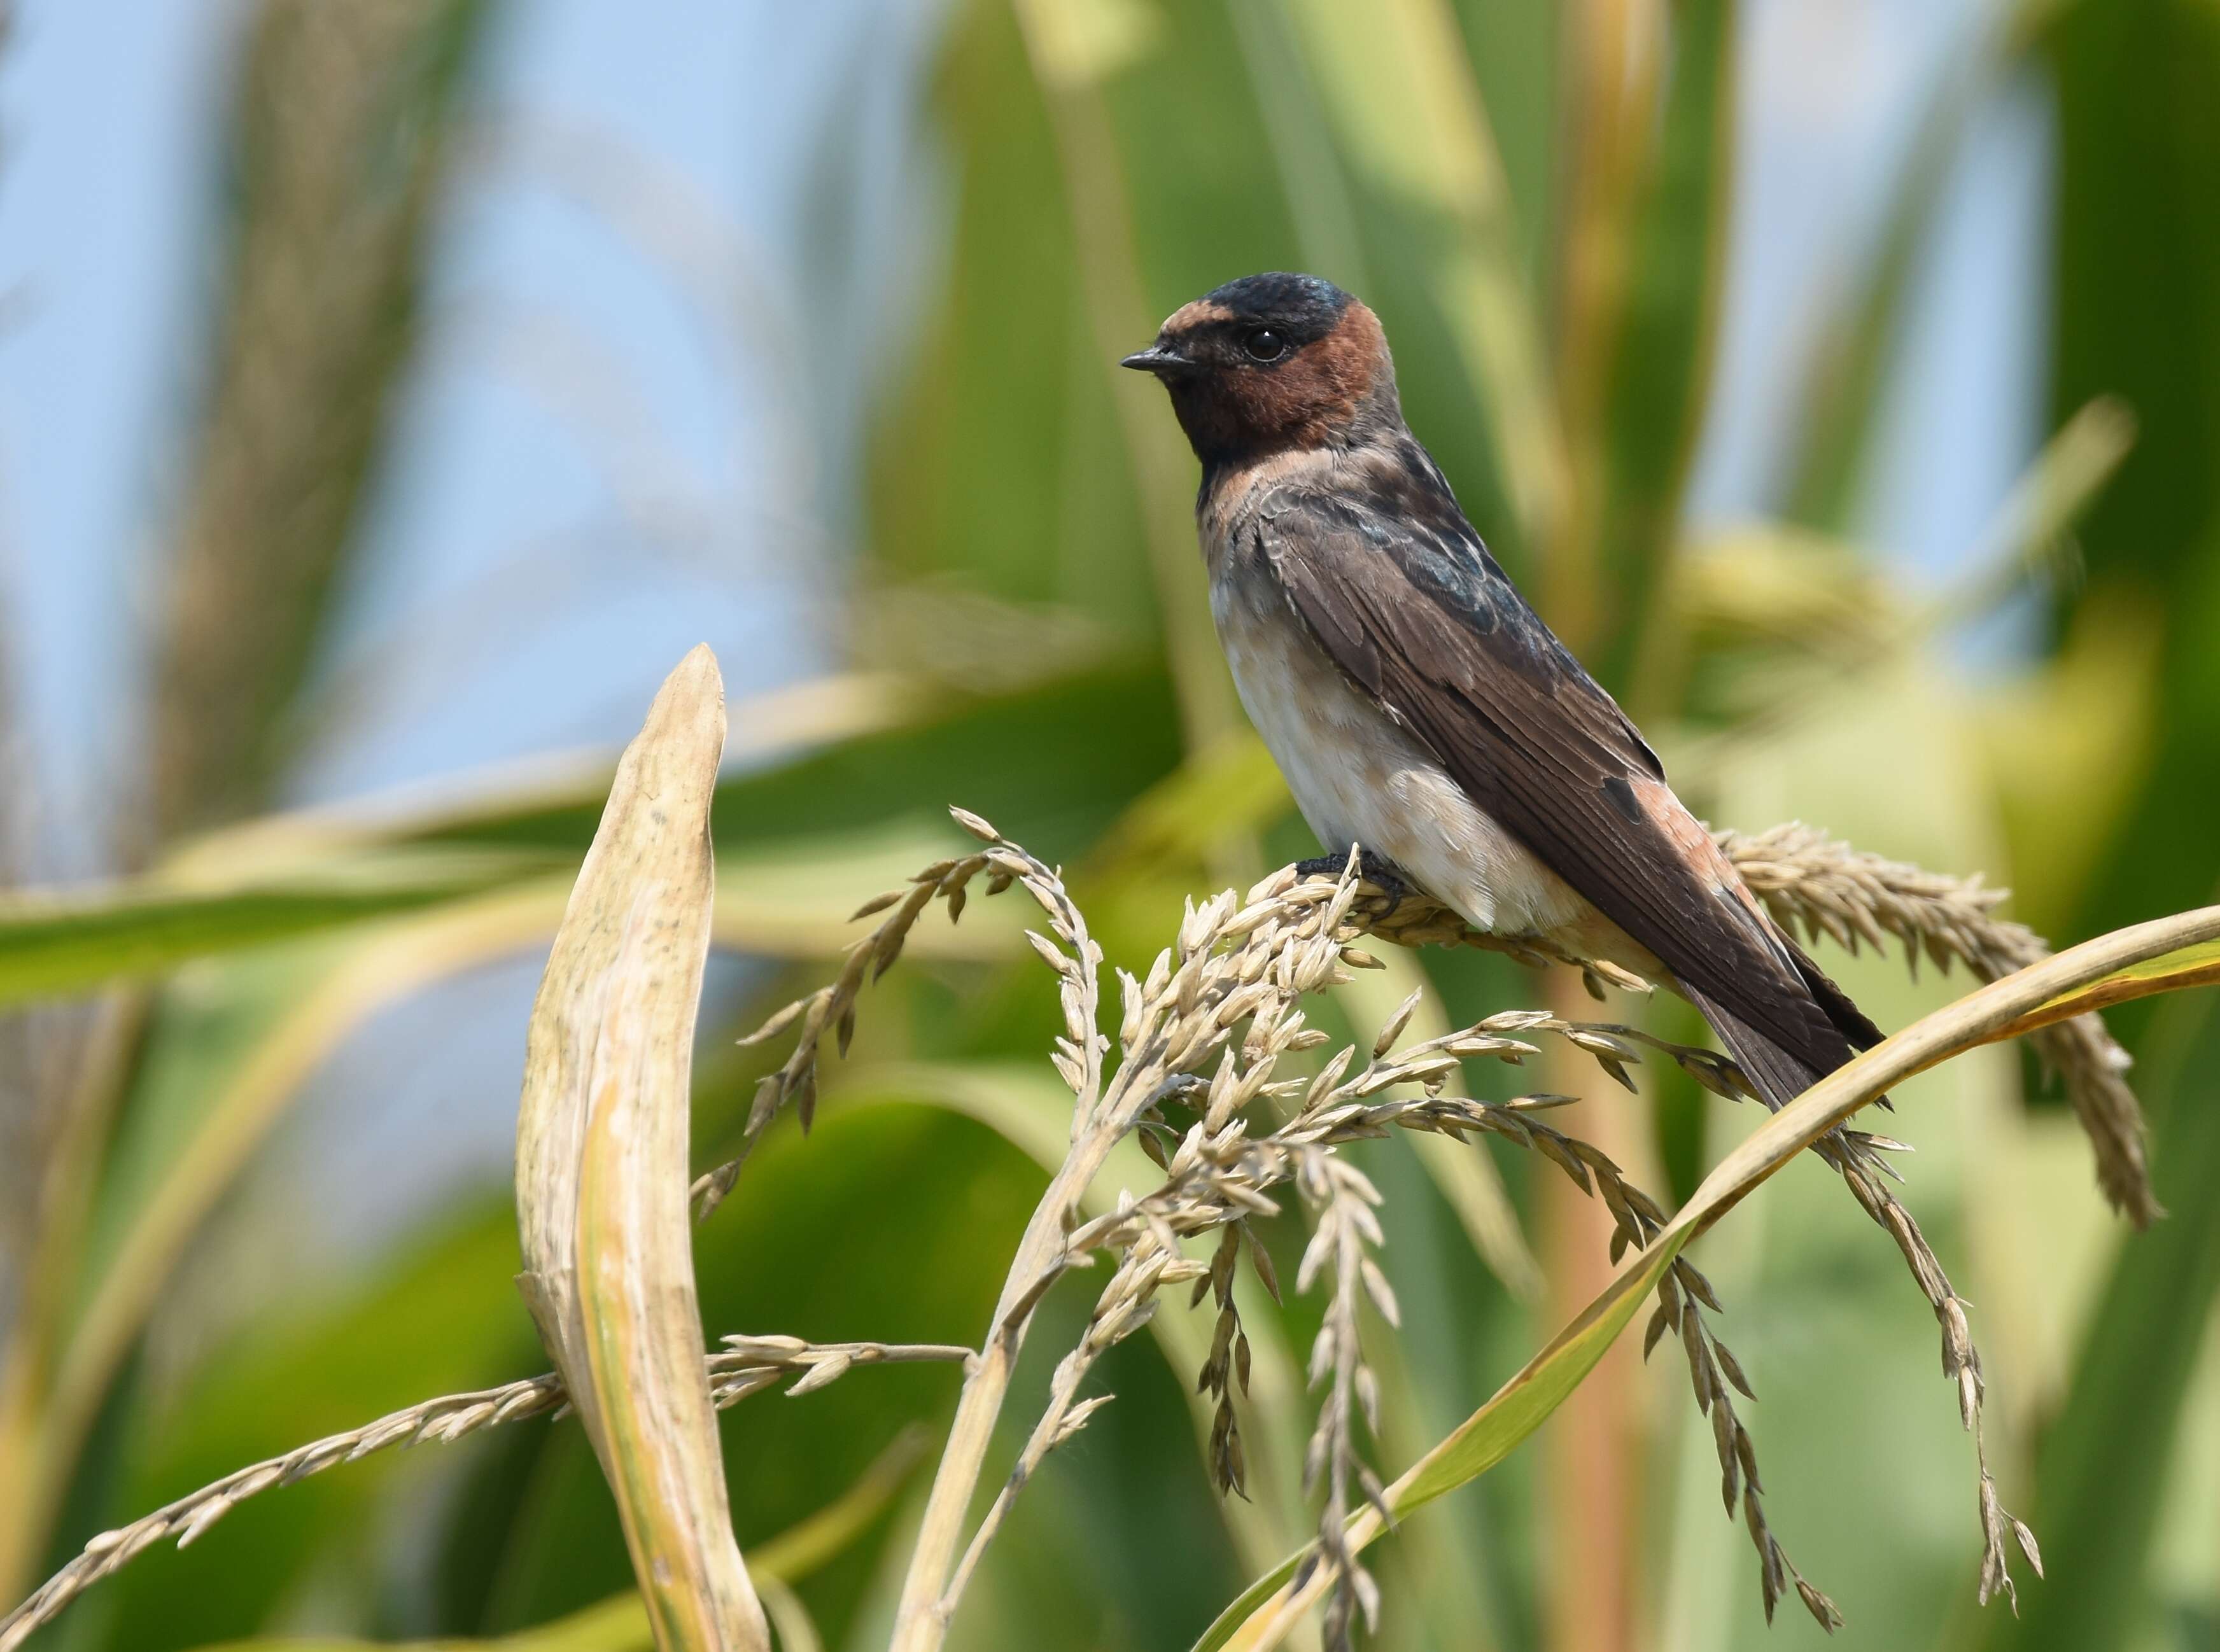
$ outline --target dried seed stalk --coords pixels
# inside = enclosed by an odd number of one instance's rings
[[[1250,1043],[1263,1066],[1244,1072],[1229,1050],[1209,1084],[1195,1077],[1168,1088],[1175,1094],[1205,1096],[1209,1105],[1167,1163],[1168,1181],[1144,1199],[1129,1201],[1072,1233],[1071,1251],[1176,1243],[1274,1210],[1270,1192],[1286,1182],[1335,1173],[1309,1168],[1331,1160],[1334,1148],[1403,1129],[1434,1131],[1462,1140],[1476,1131],[1539,1151],[1586,1193],[1602,1200],[1614,1218],[1613,1257],[1647,1244],[1664,1224],[1662,1210],[1600,1150],[1549,1125],[1539,1115],[1568,1098],[1537,1094],[1497,1103],[1440,1094],[1447,1073],[1461,1056],[1518,1063],[1536,1047],[1510,1034],[1534,1032],[1567,1038],[1625,1082],[1624,1065],[1654,1047],[1730,1097],[1740,1075],[1719,1058],[1629,1030],[1563,1022],[1542,1013],[1512,1012],[1371,1061],[1350,1076],[1356,1049],[1345,1046],[1316,1079],[1267,1082],[1278,1042],[1270,1032]],[[1685,1260],[1661,1283],[1652,1346],[1663,1322],[1680,1331],[1698,1396],[1713,1418],[1724,1473],[1757,1486],[1755,1447],[1724,1400],[1720,1372],[1748,1393],[1739,1364],[1700,1317],[1717,1300],[1704,1276]],[[1768,1611],[1790,1581],[1817,1619],[1830,1628],[1840,1622],[1830,1602],[1795,1570],[1767,1524],[1761,1500],[1749,1494],[1741,1511],[1760,1557]],[[1302,1096],[1295,1116],[1269,1134],[1255,1137],[1237,1103],[1248,1097],[1291,1097]],[[1348,1627],[1350,1602],[1363,1605],[1362,1585],[1328,1553],[1338,1580],[1340,1629]],[[1238,1437],[1228,1404],[1213,1431],[1213,1454]],[[1212,1276],[1225,1267],[1229,1295],[1231,1244],[1221,1237]],[[1372,1047],[1384,1052],[1398,1028],[1393,1016]],[[1352,1434],[1335,1423],[1340,1443],[1314,1449],[1346,1450]],[[1071,1384],[1040,1424],[1050,1429]],[[1257,1253],[1268,1289],[1276,1290],[1261,1252]],[[1387,1093],[1415,1084],[1419,1094],[1394,1097]],[[1209,1392],[1219,1353],[1203,1373]],[[1366,1472],[1352,1456],[1348,1472],[1361,1478]],[[1341,1338],[1335,1353],[1355,1345]]]
[[[1977,1508],[1984,1537],[1979,1599],[1985,1604],[1999,1589],[2016,1604],[2016,1590],[2009,1573],[2008,1543],[2016,1542],[2040,1577],[2042,1561],[2031,1530],[2001,1505],[1987,1462],[1982,1419],[1985,1384],[1979,1352],[1972,1338],[1966,1303],[1955,1293],[1940,1262],[1917,1223],[1881,1179],[1889,1173],[1870,1139],[1837,1130],[1814,1148],[1838,1172],[1869,1216],[1895,1240],[1936,1316],[1942,1335],[1942,1362],[1944,1375],[1956,1387],[1962,1424],[1974,1437],[1977,1462]]]
[[[1264,1033],[1307,1043],[1293,1007],[1301,996],[1346,980],[1338,956],[1348,933],[1354,876],[1298,887],[1289,870],[1257,886],[1247,906],[1238,908],[1231,891],[1188,911],[1175,944],[1160,956],[1145,982],[1127,988],[1119,1064],[1106,1084],[1082,1088],[1071,1150],[1030,1220],[976,1365],[968,1377],[896,1612],[895,1652],[926,1652],[941,1645],[969,1570],[957,1568],[965,1517],[1032,1309],[1071,1261],[1069,1242],[1082,1193],[1118,1141],[1167,1095],[1193,1085],[1192,1074],[1221,1053],[1244,1022],[1251,1045]],[[1084,1051],[1094,1035],[1090,1026],[1072,1029],[1069,1043]]]
[[[1942,970],[1961,962],[1980,981],[1993,981],[2051,955],[2044,939],[2026,926],[1993,915],[2010,891],[1861,852],[1805,825],[1791,822],[1754,834],[1718,831],[1713,837],[1780,923],[1812,936],[1826,935],[1855,952],[1862,941],[1880,948],[1894,937],[1915,974],[1923,956]],[[2029,1034],[2040,1058],[2059,1076],[2096,1157],[2099,1184],[2114,1206],[2141,1228],[2162,1213],[2151,1189],[2141,1106],[2123,1076],[2131,1061],[2093,1013]],[[1368,884],[1356,908],[1375,933],[1407,945],[1468,945],[1506,953],[1534,966],[1562,962],[1581,969],[1591,993],[1600,998],[1606,984],[1647,993],[1650,984],[1622,970],[1568,956],[1540,938],[1484,936],[1471,930],[1459,915],[1423,895],[1405,895],[1399,903]]]
[[[1751,887],[1783,926],[1828,935],[1855,952],[1861,939],[1882,948],[1889,936],[1899,940],[1915,974],[1923,954],[1942,971],[1960,961],[1984,982],[1998,979],[2051,955],[2044,939],[2026,926],[1992,915],[2009,892],[1865,854],[1799,823],[1788,823],[1751,836],[1724,832],[1718,838]],[[2146,1156],[2146,1128],[2139,1103],[2123,1077],[2131,1061],[2092,1013],[2030,1034],[2037,1055],[2057,1074],[2093,1149],[2100,1185],[2113,1206],[2141,1228],[2162,1213],[2152,1191]]]
[[[1314,1564],[1330,1568],[1333,1581],[1325,1613],[1324,1633],[1328,1652],[1349,1652],[1356,1615],[1361,1611],[1368,1630],[1377,1629],[1379,1587],[1346,1541],[1353,1482],[1390,1525],[1383,1487],[1360,1454],[1356,1437],[1357,1412],[1375,1436],[1378,1429],[1378,1387],[1363,1353],[1359,1324],[1361,1302],[1368,1297],[1392,1326],[1400,1320],[1396,1301],[1383,1275],[1366,1250],[1384,1242],[1375,1211],[1381,1198],[1369,1180],[1340,1155],[1318,1151],[1299,1160],[1298,1188],[1315,1216],[1314,1231],[1298,1274],[1298,1291],[1307,1290],[1321,1271],[1330,1267],[1335,1281],[1332,1297],[1313,1345],[1310,1370],[1311,1383],[1325,1390],[1303,1468],[1306,1491],[1325,1484]]]
[[[561,1377],[550,1373],[490,1389],[440,1396],[386,1415],[362,1427],[301,1445],[280,1456],[242,1468],[132,1523],[94,1537],[82,1551],[0,1621],[0,1652],[11,1652],[57,1616],[86,1587],[106,1578],[149,1549],[170,1540],[186,1547],[246,1498],[380,1451],[428,1441],[448,1442],[499,1424],[564,1412],[568,1399]],[[970,1349],[926,1344],[845,1343],[814,1345],[791,1337],[729,1337],[726,1350],[708,1355],[704,1370],[720,1410],[797,1370],[809,1373],[789,1393],[806,1392],[833,1379],[817,1375],[839,1361],[834,1377],[857,1364],[970,1359]]]
[[[960,1597],[993,1537],[1000,1531],[1016,1499],[1049,1453],[1079,1433],[1094,1414],[1114,1397],[1107,1393],[1080,1401],[1077,1391],[1101,1356],[1151,1322],[1157,1306],[1156,1294],[1162,1285],[1207,1279],[1207,1268],[1186,1258],[1151,1231],[1131,1245],[1101,1296],[1078,1344],[1061,1360],[1051,1380],[1050,1401],[1022,1447],[1017,1462],[957,1562],[945,1593],[951,1599]]]
[[[1211,1481],[1222,1495],[1247,1496],[1245,1451],[1234,1398],[1236,1384],[1244,1398],[1249,1391],[1251,1357],[1250,1340],[1242,1323],[1233,1292],[1242,1250],[1245,1244],[1267,1288],[1277,1300],[1277,1287],[1269,1258],[1246,1219],[1238,1219],[1224,1226],[1207,1275],[1196,1281],[1193,1306],[1209,1294],[1217,1309],[1211,1347],[1197,1378],[1197,1392],[1215,1400],[1207,1456]]]
[[[976,1400],[951,1441],[898,1614],[896,1652],[926,1652],[939,1646],[978,1555],[1038,1453],[1013,1481],[957,1563],[962,1504],[976,1482],[993,1418],[1007,1389],[1007,1367],[1038,1300],[1088,1244],[1118,1245],[1113,1228],[1097,1223],[1057,1247],[1047,1225],[1073,1226],[1077,1194],[1119,1132],[1157,1125],[1160,1102],[1200,1093],[1208,1100],[1206,1121],[1182,1142],[1182,1157],[1198,1158],[1205,1137],[1223,1137],[1241,1107],[1261,1095],[1309,1091],[1302,1116],[1318,1138],[1337,1129],[1373,1134],[1391,1126],[1493,1130],[1535,1146],[1612,1206],[1618,1225],[1614,1251],[1643,1241],[1662,1219],[1588,1144],[1531,1124],[1525,1108],[1487,1108],[1434,1095],[1325,1120],[1313,1105],[1335,1085],[1354,1052],[1344,1052],[1330,1076],[1310,1085],[1270,1077],[1279,1053],[1322,1042],[1294,1007],[1306,991],[1331,989],[1369,961],[1347,944],[1370,925],[1404,940],[1474,940],[1411,901],[1396,907],[1383,892],[1356,882],[1354,859],[1338,879],[1300,881],[1291,869],[1258,884],[1238,908],[1230,892],[1187,913],[1175,947],[1162,954],[1144,981],[1125,978],[1119,1063],[1098,1107],[1081,1107],[1072,1151],[1030,1225],[965,1399]],[[1823,1626],[1839,1622],[1832,1605],[1794,1571],[1765,1524],[1749,1436],[1723,1398],[1725,1370],[1740,1371],[1685,1297],[1671,1312],[1721,1446],[1723,1474],[1731,1470],[1762,1566],[1768,1611],[1791,1584]],[[1537,1015],[1500,1018],[1405,1057],[1398,1080],[1367,1071],[1356,1100],[1406,1079],[1431,1087],[1467,1055],[1506,1053],[1485,1042],[1510,1031],[1551,1032],[1588,1050],[1620,1082],[1643,1045],[1664,1050],[1700,1081],[1727,1094],[1749,1093],[1731,1063],[1618,1026],[1585,1026]],[[1205,1178],[1225,1210],[1132,1207],[1112,1221],[1140,1220],[1163,1242],[1271,1206],[1257,1188],[1213,1174]],[[1878,1201],[1932,1305],[1956,1303],[1917,1228],[1883,1192]],[[1822,1144],[1823,1157],[1855,1174],[1862,1203],[1873,1195],[1874,1139],[1839,1131]],[[1068,1433],[1083,1356],[1071,1364],[1034,1437],[1043,1451]],[[1303,1142],[1270,1143],[1257,1183],[1301,1172]],[[1702,1300],[1711,1294],[1691,1265],[1674,1272],[1675,1287]],[[1222,1428],[1217,1449],[1219,1479],[1238,1435]],[[1984,1520],[1992,1557],[2008,1515]],[[1644,984],[1591,969],[1591,986]],[[1971,1345],[1951,1368],[1967,1394]],[[1218,1075],[1206,1084],[1197,1071],[1216,1058]],[[1996,1501],[1984,1470],[1983,1509]],[[1065,1073],[1076,1040],[1058,1050]],[[1224,1381],[1211,1361],[1205,1385]],[[1154,1128],[1144,1138],[1161,1156]]]
[[[692,1190],[698,1218],[705,1218],[729,1194],[754,1144],[782,1109],[793,1105],[806,1131],[814,1118],[821,1045],[829,1029],[844,1057],[852,1037],[857,1005],[865,984],[881,977],[899,957],[912,929],[935,898],[945,901],[951,922],[961,917],[971,883],[983,875],[988,895],[1000,895],[1015,882],[1035,899],[1060,945],[1029,931],[1031,944],[1058,976],[1066,1028],[1052,1060],[1077,1099],[1077,1122],[1088,1119],[1100,1098],[1102,1057],[1109,1042],[1098,1032],[1100,951],[1057,871],[1013,845],[1004,843],[977,816],[957,809],[958,823],[991,840],[987,850],[936,863],[913,876],[908,888],[883,894],[858,910],[857,919],[894,908],[870,932],[849,947],[843,968],[832,983],[783,1008],[740,1042],[744,1046],[769,1039],[799,1020],[801,1032],[787,1062],[760,1082],[734,1157],[698,1178]]]

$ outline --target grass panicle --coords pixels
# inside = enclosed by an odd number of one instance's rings
[[[229,1474],[124,1526],[100,1534],[0,1622],[0,1652],[13,1652],[90,1586],[108,1577],[147,1549],[171,1540],[187,1547],[246,1499],[383,1450],[429,1442],[448,1442],[504,1424],[566,1414],[569,1399],[561,1377],[552,1372],[496,1387],[433,1398]],[[798,1372],[803,1374],[788,1392],[795,1396],[825,1386],[857,1364],[968,1360],[972,1351],[963,1347],[867,1343],[812,1344],[794,1337],[732,1336],[706,1362],[705,1375],[716,1405],[723,1409]]]
[[[2010,891],[1860,851],[1801,823],[1789,822],[1752,835],[1719,830],[1713,837],[1777,921],[1790,930],[1830,938],[1850,951],[1899,942],[1915,975],[1924,958],[1942,971],[1961,963],[1983,982],[2001,978],[2051,955],[2051,949],[2034,930],[1994,914]],[[2115,1207],[2142,1228],[2162,1213],[2151,1189],[2142,1109],[2124,1077],[2131,1060],[2093,1013],[2037,1030],[2028,1036],[2041,1059],[2058,1078],[2092,1147],[2099,1185]],[[1647,994],[1652,984],[1613,966],[1569,957],[1541,938],[1482,936],[1453,912],[1428,898],[1369,890],[1359,909],[1375,917],[1371,932],[1407,945],[1465,945],[1503,952],[1536,967],[1556,962],[1581,969],[1591,993],[1600,1000],[1606,985]]]
[[[1344,1157],[1321,1150],[1301,1157],[1297,1179],[1299,1190],[1313,1219],[1313,1233],[1298,1274],[1297,1290],[1308,1291],[1321,1274],[1331,1270],[1334,1287],[1313,1350],[1309,1375],[1313,1387],[1325,1390],[1304,1464],[1304,1489],[1313,1493],[1325,1484],[1313,1564],[1329,1568],[1334,1581],[1325,1614],[1325,1641],[1331,1652],[1346,1652],[1352,1643],[1354,1620],[1360,1612],[1368,1630],[1377,1629],[1380,1589],[1346,1539],[1353,1485],[1388,1519],[1382,1483],[1364,1461],[1357,1440],[1357,1417],[1375,1437],[1380,1426],[1378,1381],[1364,1359],[1360,1329],[1362,1305],[1368,1298],[1391,1327],[1400,1324],[1400,1311],[1389,1285],[1368,1250],[1384,1243],[1375,1209],[1382,1200],[1374,1184]]]
[[[2010,894],[1975,878],[1954,878],[1858,851],[1793,821],[1751,836],[1726,832],[1716,835],[1749,885],[1784,926],[1830,938],[1854,952],[1863,941],[1881,949],[1891,938],[1900,943],[1915,975],[1924,957],[1942,972],[1961,963],[1982,982],[1997,980],[2051,955],[2045,940],[2028,926],[1993,915]],[[2056,1074],[2095,1153],[2098,1183],[2115,1208],[2141,1228],[2163,1213],[2153,1194],[2147,1158],[2147,1129],[2140,1104],[2123,1077],[2132,1060],[2093,1013],[2035,1031],[2028,1036],[2039,1057]]]

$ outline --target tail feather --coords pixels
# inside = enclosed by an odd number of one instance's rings
[[[1825,1075],[1849,1062],[1856,1051],[1877,1045],[1885,1036],[1855,1004],[1786,932],[1768,920],[1768,936],[1794,969],[1810,1007],[1816,1008],[1818,1016],[1805,1018],[1814,1034],[1801,1050],[1793,1050],[1741,1018],[1718,998],[1676,979],[1676,986],[1702,1013],[1770,1110],[1777,1111]],[[1893,1106],[1885,1095],[1877,1100],[1884,1108]],[[1783,981],[1780,989],[1793,993],[1793,987]]]
[[[1682,983],[1681,989],[1712,1026],[1769,1110],[1777,1111],[1824,1075],[1822,1069],[1748,1025],[1712,998]],[[1843,1046],[1842,1061],[1849,1060],[1852,1052],[1846,1038]]]
[[[1791,937],[1776,926],[1774,932],[1815,1001],[1854,1050],[1863,1050],[1881,1043],[1885,1035],[1844,991],[1832,981]]]
[[[1845,1032],[1839,1058],[1824,1069],[1748,1025],[1715,1001],[1683,985],[1681,988],[1706,1019],[1770,1111],[1777,1111],[1830,1071],[1851,1060],[1856,1048],[1870,1048],[1882,1035],[1860,1014],[1862,1028]],[[1886,1095],[1875,1100],[1884,1108],[1893,1105]],[[1843,1004],[1850,1002],[1837,988],[1832,988]],[[1814,994],[1824,1007],[1829,1007],[1824,998]]]

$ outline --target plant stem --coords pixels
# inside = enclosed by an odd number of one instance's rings
[[[900,1599],[890,1652],[931,1652],[943,1643],[955,1601],[942,1593],[963,1538],[963,1526],[1044,1276],[1061,1269],[1072,1211],[1123,1131],[1122,1108],[1112,1107],[1113,1119],[1100,1124],[1077,1144],[1053,1178],[1027,1225],[996,1307],[988,1337],[964,1381],[947,1443],[936,1473]]]
[[[1622,1341],[1614,1344],[1563,1406],[1547,1432],[1548,1531],[1543,1644],[1550,1652],[1624,1652],[1632,1645],[1632,1602],[1639,1498],[1636,1462],[1639,1365],[1634,1344]],[[1568,1181],[1550,1176],[1538,1188],[1550,1314],[1558,1323],[1568,1322],[1607,1286],[1615,1269],[1609,1257],[1614,1222],[1606,1207]],[[1594,1142],[1613,1158],[1639,1169],[1641,1159],[1629,1152],[1634,1121],[1614,1086],[1593,1086],[1579,1051],[1553,1044],[1548,1053],[1550,1089],[1590,1096],[1573,1108],[1564,1127]],[[1550,1010],[1562,1019],[1577,1019],[1586,1007],[1579,977],[1560,967],[1543,978]]]
[[[1244,725],[1216,642],[1192,527],[1190,464],[1163,413],[1157,387],[1113,365],[1153,333],[1160,315],[1150,308],[1138,257],[1131,201],[1115,130],[1096,75],[1101,66],[1065,61],[1046,44],[1040,0],[1023,0],[1013,9],[1053,135],[1089,328],[1132,465],[1149,558],[1161,608],[1167,654],[1177,695],[1186,749],[1192,754],[1239,732]]]

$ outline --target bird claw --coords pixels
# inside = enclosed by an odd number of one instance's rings
[[[1406,901],[1421,893],[1380,856],[1361,848],[1357,850],[1357,877],[1381,890],[1388,897],[1388,907],[1371,921],[1375,925],[1393,917]],[[1327,855],[1299,861],[1294,867],[1299,879],[1322,876],[1338,878],[1348,865],[1348,857]]]

